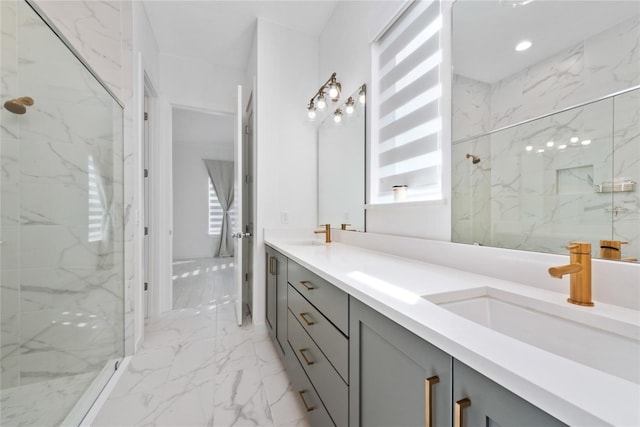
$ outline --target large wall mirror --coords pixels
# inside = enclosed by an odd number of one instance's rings
[[[318,203],[319,211],[318,216],[320,224],[331,224],[334,228],[346,224],[347,230],[365,231],[365,128],[365,86],[363,85],[340,105],[336,106],[318,128]]]
[[[452,237],[455,242],[555,253],[566,253],[565,247],[569,241],[587,241],[592,243],[593,256],[635,262],[640,258],[640,47],[640,3],[635,1],[558,1],[524,0],[479,1],[457,0],[452,9],[452,45],[453,65],[452,90]]]

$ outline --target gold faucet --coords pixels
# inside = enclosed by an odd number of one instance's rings
[[[570,264],[556,267],[549,268],[549,273],[552,277],[561,278],[566,274],[570,274],[570,297],[566,300],[573,304],[584,306],[594,306],[591,296],[591,244],[583,242],[571,242],[566,248],[570,253]]]
[[[351,226],[351,224],[343,223],[341,225],[341,230],[345,231],[349,230],[346,228],[349,226]]]
[[[314,230],[315,235],[316,234],[319,234],[324,233],[325,235],[325,242],[327,243],[331,243],[331,233],[330,224],[324,224],[326,225],[321,225],[326,228],[323,230]]]

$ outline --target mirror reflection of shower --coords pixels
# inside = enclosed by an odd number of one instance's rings
[[[466,156],[467,159],[471,158],[473,164],[478,164],[480,162],[480,158],[477,156],[467,153]]]

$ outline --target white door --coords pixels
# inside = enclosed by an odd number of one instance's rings
[[[237,100],[236,119],[234,137],[234,150],[235,154],[234,159],[235,170],[234,179],[234,196],[235,212],[234,231],[233,235],[236,243],[234,249],[234,283],[236,290],[236,300],[235,305],[237,321],[238,325],[242,325],[243,315],[243,238],[245,235],[243,228],[243,178],[244,174],[243,169],[243,131],[242,104],[242,86],[238,85]]]

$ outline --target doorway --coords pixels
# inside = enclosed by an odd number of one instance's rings
[[[210,306],[227,303],[235,299],[233,288],[233,260],[224,250],[220,250],[220,242],[223,238],[222,231],[223,206],[226,202],[225,190],[215,186],[221,183],[212,181],[205,161],[211,161],[232,173],[234,166],[234,116],[174,107],[172,111],[173,226],[173,309],[182,309],[206,305]]]

